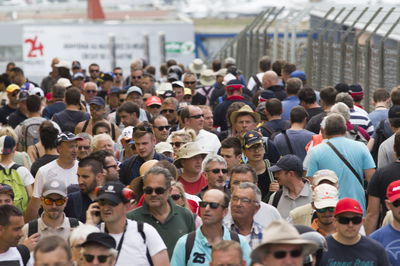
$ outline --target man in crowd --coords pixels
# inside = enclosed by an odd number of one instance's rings
[[[151,225],[157,230],[168,249],[168,256],[171,258],[176,243],[181,236],[186,234],[195,230],[194,218],[191,212],[187,209],[176,205],[169,196],[171,188],[172,175],[169,171],[160,167],[155,167],[151,169],[144,175],[143,180],[144,201],[143,206],[134,210],[127,215],[128,219],[142,221]]]
[[[169,135],[171,127],[168,123],[168,122],[167,118],[162,115],[159,115],[155,117],[152,124],[153,124],[153,127],[155,135],[156,141],[157,143],[166,141]]]
[[[176,130],[178,125],[177,108],[178,110],[178,101],[173,97],[168,97],[168,98],[164,100],[161,107],[160,114],[166,117],[168,121],[169,124],[175,128],[172,129]]]
[[[36,265],[63,265],[68,266],[73,265],[72,259],[71,250],[66,241],[62,238],[56,235],[52,235],[42,239],[36,246],[33,253],[34,260]]]
[[[375,241],[361,235],[359,231],[363,223],[363,208],[357,200],[349,198],[342,198],[337,204],[334,213],[336,221],[336,228],[337,232],[327,238],[327,241],[329,249],[322,254],[321,265],[338,264],[355,265],[353,264],[367,265],[390,265],[388,257],[382,245]]]
[[[91,265],[99,265],[99,264],[107,266],[114,266],[117,258],[116,249],[116,242],[114,238],[107,233],[99,232],[95,232],[89,234],[86,239],[81,245],[82,249],[81,250],[81,258],[82,266]]]
[[[287,95],[282,85],[279,84],[279,80],[278,76],[274,71],[270,70],[264,73],[262,80],[262,85],[265,90],[272,91],[274,94],[274,98],[276,98],[282,101],[287,97]]]
[[[229,172],[236,166],[240,164],[241,161],[242,151],[240,140],[239,138],[235,137],[229,137],[224,140],[221,143],[220,155],[224,158],[227,164],[227,168]]]
[[[6,89],[8,101],[8,104],[0,108],[0,122],[3,126],[8,124],[8,119],[9,115],[17,110],[18,104],[18,93],[20,92],[20,88],[18,85],[14,84],[10,84]]]
[[[210,266],[228,265],[233,264],[239,266],[245,266],[246,262],[243,258],[243,252],[241,248],[240,244],[235,241],[231,240],[223,240],[217,244],[213,246],[211,255],[211,259]]]
[[[273,98],[268,100],[265,104],[265,110],[264,112],[267,119],[268,120],[261,125],[258,128],[264,137],[274,137],[274,135],[287,129],[290,127],[290,122],[282,119],[282,104],[280,100],[275,98]]]
[[[299,105],[300,103],[299,97],[297,95],[299,91],[302,87],[302,81],[298,78],[289,78],[286,83],[286,90],[287,96],[282,102],[283,111],[282,115],[282,119],[287,120],[289,120],[291,111],[294,107]]]
[[[195,231],[181,237],[178,241],[175,247],[171,262],[172,265],[195,265],[199,263],[207,263],[211,261],[211,247],[223,240],[234,240],[240,243],[241,248],[243,252],[245,261],[248,263],[250,262],[249,253],[250,255],[250,247],[244,237],[236,233],[230,232],[228,228],[222,225],[222,221],[228,210],[229,198],[221,190],[212,189],[205,192],[203,199],[200,203],[200,210],[203,223],[202,226]]]
[[[317,102],[317,99],[315,91],[311,88],[310,87],[306,87],[299,90],[298,95],[300,101],[300,105],[304,107],[306,110],[308,114],[309,119],[322,112],[323,112],[322,108],[320,106]]]
[[[80,133],[76,135],[78,136],[77,137],[81,138],[81,140],[78,140],[78,148],[77,159],[80,160],[84,159],[85,158],[91,154],[92,150],[91,144],[93,138],[91,134],[87,133]]]

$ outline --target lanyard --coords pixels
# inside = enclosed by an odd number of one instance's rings
[[[116,258],[115,262],[116,261],[117,263],[120,254],[121,248],[122,250],[122,245],[124,240],[124,236],[127,229],[127,220],[124,227],[124,230],[120,240],[118,244],[117,249],[118,252]],[[105,232],[108,233],[108,231],[105,225]]]

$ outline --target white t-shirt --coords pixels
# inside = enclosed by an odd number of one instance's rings
[[[23,261],[19,251],[18,251],[16,247],[10,247],[7,252],[3,253],[0,253],[0,264],[1,266],[5,265],[10,266],[24,266]],[[32,255],[30,259],[27,264],[27,265],[31,266],[32,264]]]
[[[23,166],[21,166],[16,170],[18,174],[19,174],[22,179],[25,186],[26,186],[30,185],[34,183],[34,179],[32,175],[29,170],[25,167]],[[0,163],[0,165],[7,169],[11,168],[15,163],[14,162],[9,165],[5,165]]]
[[[41,197],[43,185],[49,180],[56,179],[65,182],[67,188],[70,184],[78,184],[77,173],[78,166],[78,162],[76,159],[74,166],[69,169],[65,169],[60,167],[57,162],[59,160],[53,160],[53,161],[39,168],[35,178],[35,182],[33,190],[33,197],[39,198]]]
[[[127,219],[128,224],[123,241],[121,250],[117,261],[115,265],[118,266],[132,265],[141,266],[145,266],[150,265],[147,258],[146,253],[146,246],[149,251],[150,256],[153,256],[162,251],[167,249],[162,239],[154,227],[149,224],[145,223],[143,225],[143,230],[146,237],[146,245],[143,239],[137,228],[137,222],[132,220]],[[118,247],[120,241],[123,233],[118,234],[109,234],[115,239],[117,247]],[[105,230],[103,222],[101,225],[101,231],[104,232]]]

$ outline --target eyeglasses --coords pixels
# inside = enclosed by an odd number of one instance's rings
[[[97,91],[95,90],[85,90],[86,93],[97,93]]]
[[[164,113],[171,113],[171,114],[175,112],[175,110],[173,109],[165,109],[161,110],[162,115]]]
[[[184,144],[186,143],[184,142],[171,142],[170,144],[175,147],[178,148],[179,148]]]
[[[211,172],[215,174],[219,174],[221,171],[223,174],[227,174],[228,172],[228,170],[226,169],[222,169],[214,168],[216,169],[207,170],[207,172]]]
[[[147,187],[143,189],[143,192],[146,194],[152,194],[153,192],[154,191],[157,195],[161,195],[165,193],[166,191],[166,189],[162,187],[158,187],[153,189],[152,187]]]
[[[171,196],[171,197],[174,201],[179,200],[182,196],[179,194],[173,194],[169,196]]]
[[[90,148],[90,146],[78,146],[78,150],[89,150]]]
[[[189,118],[198,119],[202,117],[204,117],[204,115],[202,114],[197,114],[199,115],[194,115],[189,117]]]
[[[324,208],[318,209],[315,210],[319,213],[324,213],[328,211],[330,212],[334,212],[335,208],[336,207],[328,207]]]
[[[94,258],[98,258],[96,259],[101,263],[105,263],[109,257],[113,256],[111,255],[99,255],[97,256],[89,254],[83,254],[84,258],[85,258],[86,262],[90,263],[93,262]]]
[[[209,204],[211,209],[216,209],[220,207],[220,206],[224,208],[226,207],[222,206],[222,204],[214,202],[201,201],[200,200],[199,205],[201,208],[206,208]]]
[[[236,202],[241,201],[243,203],[249,204],[253,202],[258,203],[257,201],[246,198],[242,198],[235,196],[233,196],[231,200],[233,201],[231,202]]]
[[[149,107],[150,108],[155,109],[159,109],[162,107],[160,105],[154,104],[147,107]]]
[[[296,258],[301,256],[302,254],[302,250],[300,249],[293,249],[295,250],[287,251],[277,251],[273,252],[273,256],[277,259],[283,259],[289,254],[292,258]]]
[[[112,168],[117,169],[118,167],[118,165],[116,164],[112,165],[106,166],[103,168],[106,169]]]
[[[357,225],[361,223],[362,221],[362,216],[355,216],[350,218],[350,217],[339,216],[338,215],[337,220],[340,224],[349,224],[350,222],[350,221],[355,225]]]
[[[109,205],[114,207],[118,205],[117,203],[107,200],[103,199],[101,199],[97,201],[100,206],[102,206]]]
[[[143,77],[141,76],[132,76],[133,79],[141,79]]]
[[[196,83],[195,81],[184,81],[184,84],[187,84],[192,85]]]
[[[124,74],[120,73],[114,73],[114,75],[122,76]]]
[[[99,69],[93,69],[89,70],[90,73],[97,72],[99,72]]]
[[[400,200],[397,200],[391,203],[395,208],[396,206],[396,208],[400,206]]]
[[[53,199],[45,197],[42,198],[45,205],[53,205],[54,202],[56,206],[60,206],[65,205],[63,204],[67,201],[66,200],[65,198]]]
[[[168,130],[172,127],[168,125],[166,126],[159,126],[154,128],[157,128],[159,131]]]

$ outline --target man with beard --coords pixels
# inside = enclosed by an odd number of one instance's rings
[[[41,239],[51,235],[58,235],[67,241],[72,229],[73,228],[79,225],[79,221],[73,218],[69,218],[63,213],[68,199],[67,194],[67,189],[64,182],[54,179],[46,182],[43,187],[42,194],[40,199],[43,212],[40,218],[33,220],[26,224],[22,229],[24,235],[21,240],[22,242],[25,238],[37,233],[39,233]]]
[[[69,217],[73,217],[84,223],[86,222],[86,212],[90,204],[92,204],[96,197],[96,187],[105,184],[105,171],[103,170],[103,166],[101,162],[95,158],[89,156],[80,161],[78,165],[78,169],[77,173],[78,177],[78,182],[80,190],[69,194],[68,197],[68,201],[67,205],[65,209],[65,214]]]

